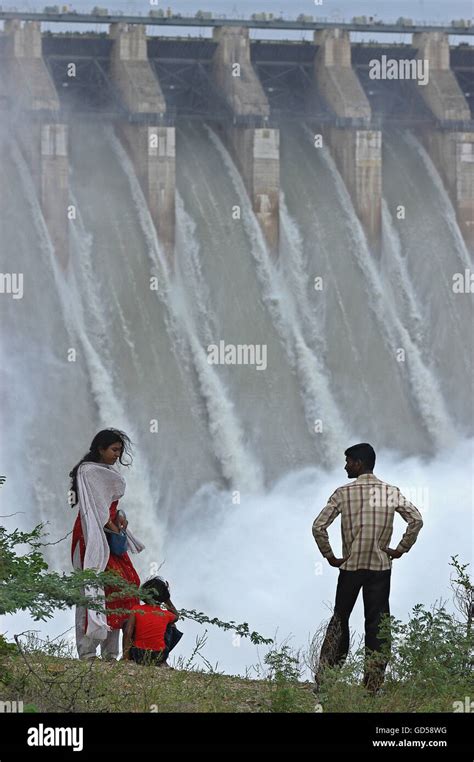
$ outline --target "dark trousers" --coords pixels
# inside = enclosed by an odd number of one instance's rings
[[[171,623],[167,625],[164,637],[165,643],[165,649],[158,651],[146,650],[132,646],[130,649],[130,658],[137,663],[147,665],[164,663],[167,659],[170,652],[178,643],[183,635],[183,633],[179,631],[174,623]]]
[[[363,592],[365,623],[365,663],[364,686],[375,691],[382,684],[387,663],[387,657],[380,654],[383,648],[387,654],[390,643],[390,636],[387,630],[387,640],[380,638],[379,629],[383,614],[390,614],[389,603],[391,569],[382,571],[362,570],[352,571],[340,570],[336,594],[334,613],[329,623],[321,650],[319,670],[327,666],[333,666],[344,662],[348,654],[350,641],[349,626],[349,619],[361,588]],[[319,672],[315,679],[318,681]]]

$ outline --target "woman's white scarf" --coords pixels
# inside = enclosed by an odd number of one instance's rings
[[[79,467],[77,474],[77,484],[78,502],[85,543],[85,553],[83,565],[81,565],[79,552],[75,552],[73,564],[75,569],[90,569],[100,572],[105,570],[110,555],[110,551],[104,528],[110,518],[110,505],[124,495],[125,489],[125,481],[119,472],[112,466],[100,463],[86,462]],[[105,640],[108,632],[111,628],[107,625],[106,614],[88,609],[87,614],[87,626],[86,635],[97,640]],[[128,542],[127,550],[137,554],[146,547],[126,528]],[[86,595],[97,599],[97,589],[88,587],[85,591]]]

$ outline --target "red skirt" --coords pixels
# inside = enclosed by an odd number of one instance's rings
[[[128,613],[113,613],[117,609],[131,609],[141,603],[138,597],[118,597],[108,601],[109,596],[118,589],[107,585],[104,590],[106,599],[107,619],[108,625],[113,629],[120,629],[129,617]],[[128,582],[140,586],[140,579],[127,553],[117,556],[110,553],[109,559],[104,571],[109,571],[114,572]],[[85,543],[80,516],[79,512],[73,528],[71,555],[73,557],[77,543],[79,542],[81,565],[83,566],[85,554]],[[110,507],[110,520],[114,522],[117,512],[118,500],[112,503]]]

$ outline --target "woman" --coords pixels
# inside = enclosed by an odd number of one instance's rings
[[[79,510],[73,530],[71,553],[73,569],[92,569],[99,572],[112,570],[128,582],[139,586],[140,581],[127,552],[122,555],[114,555],[110,550],[105,530],[117,532],[128,527],[124,513],[118,510],[118,503],[125,491],[125,481],[114,466],[117,460],[124,465],[130,465],[123,460],[124,454],[130,458],[131,452],[130,441],[126,434],[116,429],[101,430],[94,438],[89,451],[71,471],[72,493]],[[114,588],[106,586],[105,591],[107,614],[82,607],[76,607],[76,643],[80,659],[95,659],[97,644],[101,644],[102,657],[109,661],[118,657],[120,629],[125,626],[129,613],[114,613],[115,609],[131,609],[140,603],[138,598],[127,595],[107,601]],[[127,549],[136,554],[145,548],[127,529]],[[86,588],[85,593],[94,597],[94,589]]]

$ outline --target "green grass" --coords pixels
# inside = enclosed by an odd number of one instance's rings
[[[190,658],[179,657],[173,671],[153,666],[144,667],[131,662],[82,662],[75,658],[72,644],[66,640],[41,640],[31,631],[15,638],[15,643],[8,643],[0,633],[0,701],[22,701],[25,711],[52,712],[221,712],[386,713],[409,712],[418,713],[453,712],[457,703],[469,705],[474,693],[474,630],[472,617],[474,589],[464,566],[454,556],[451,564],[457,575],[452,581],[456,613],[449,613],[441,602],[428,609],[421,604],[415,605],[405,623],[391,616],[383,619],[380,628],[380,639],[390,646],[385,655],[388,665],[385,683],[377,695],[370,694],[360,683],[366,667],[364,642],[352,643],[349,656],[343,666],[321,669],[321,688],[317,697],[313,692],[313,683],[300,680],[306,666],[314,673],[327,627],[323,623],[313,637],[308,652],[293,651],[287,643],[278,644],[275,638],[261,663],[246,671],[256,679],[226,675],[218,672],[202,653],[207,641],[207,631],[199,635]],[[210,624],[234,630],[235,624],[211,620]]]
[[[362,686],[334,673],[323,686],[320,696],[316,697],[312,691],[313,684],[284,678],[254,680],[215,673],[180,669],[168,670],[152,666],[145,667],[128,662],[104,662],[98,659],[92,663],[35,652],[22,655],[10,653],[2,656],[1,665],[0,700],[23,700],[26,711],[49,712],[245,712],[394,712],[453,712],[453,702],[473,693],[472,681],[444,687],[441,692],[429,684],[392,682],[388,679],[380,695],[372,696]]]
[[[19,655],[3,657],[1,665],[8,675],[8,683],[0,688],[0,699],[5,700],[20,700],[42,712],[152,712],[272,712],[282,694],[288,711],[313,712],[316,701],[309,684],[295,683],[285,685],[283,694],[280,686],[269,680],[253,680],[214,673],[175,669],[169,670],[152,666],[146,667],[129,662],[104,662],[99,660],[89,663],[36,653],[27,655],[28,664]]]

